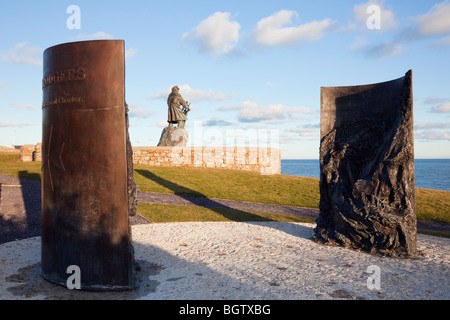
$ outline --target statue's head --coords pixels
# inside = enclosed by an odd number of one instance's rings
[[[174,86],[173,88],[172,86],[172,93],[177,93],[179,91],[179,87],[178,86]]]

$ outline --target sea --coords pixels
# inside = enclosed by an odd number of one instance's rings
[[[415,176],[416,188],[422,188],[439,190],[450,191],[450,159],[415,159]],[[281,159],[281,174],[297,176],[312,177],[319,178],[320,174],[320,167],[319,160],[285,160]]]

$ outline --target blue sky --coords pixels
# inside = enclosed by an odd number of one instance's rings
[[[192,145],[225,145],[231,143],[230,136],[243,133],[247,137],[246,144],[275,146],[280,148],[284,159],[317,159],[319,151],[320,103],[320,87],[355,85],[383,82],[401,77],[409,70],[413,69],[415,140],[415,158],[450,158],[450,1],[338,1],[249,1],[177,1],[19,1],[0,3],[0,145],[33,144],[41,141],[42,111],[42,53],[48,47],[67,42],[97,39],[124,39],[126,48],[126,99],[130,107],[130,135],[134,146],[155,146],[167,121],[166,99],[171,86],[178,85],[184,98],[192,104],[187,125]],[[80,29],[67,28],[73,13],[66,10],[71,4],[80,8]]]

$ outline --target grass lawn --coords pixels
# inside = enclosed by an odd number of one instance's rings
[[[21,162],[19,156],[15,154],[0,154],[0,173],[15,177],[27,178],[34,180],[40,180],[42,162]]]
[[[318,179],[283,175],[261,175],[257,173],[244,171],[208,168],[162,167],[155,167],[135,165],[135,179],[142,191],[182,194],[195,196],[272,204],[287,205],[311,208],[319,208],[319,186]]]
[[[257,173],[233,170],[198,168],[185,168],[181,167],[173,168],[143,166],[138,164],[135,168],[135,178],[142,191],[147,191],[165,193],[173,193],[214,198],[295,206],[310,208],[318,208],[320,199],[319,190],[319,179],[284,175],[276,175],[264,176]],[[444,191],[416,188],[416,206],[417,218],[420,220],[450,223],[450,192]]]
[[[181,194],[203,197],[286,205],[310,208],[318,208],[320,199],[319,192],[319,179],[282,175],[262,175],[255,173],[243,171],[220,169],[175,167],[175,168],[135,165],[135,179],[141,190],[151,192]],[[247,219],[266,219],[280,221],[288,218],[277,215],[270,215],[259,213],[228,212],[232,209],[218,209],[196,208],[184,206],[172,206],[140,204],[140,213],[144,215],[151,214],[150,220],[155,222],[164,220],[171,221],[187,221],[187,219],[200,219],[195,221],[222,219],[229,219],[219,221],[236,221],[241,218],[234,215],[238,213],[242,215]],[[416,193],[416,206],[417,218],[420,220],[450,223],[450,192],[417,188]],[[18,177],[22,177],[39,180],[41,171],[41,162],[20,162],[17,155],[8,155],[0,154],[0,173]],[[178,215],[174,215],[175,211]]]
[[[416,188],[416,212],[418,220],[431,221],[439,222],[450,223],[450,191],[445,191],[426,189]]]

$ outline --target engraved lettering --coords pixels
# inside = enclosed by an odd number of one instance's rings
[[[86,77],[86,72],[84,68],[80,67],[76,68],[72,68],[55,72],[44,77],[42,81],[42,88],[46,88],[46,87],[56,83],[60,83],[70,81],[80,81],[85,79]]]
[[[75,74],[76,72],[75,68],[72,68],[68,70],[68,75],[69,79],[71,79],[75,78]]]
[[[62,82],[66,81],[66,71],[64,70],[62,71],[61,71],[57,74],[58,78],[58,82]]]
[[[80,97],[56,97],[48,101],[43,102],[42,107],[43,108],[47,108],[45,107],[61,104],[76,103],[80,103],[82,102],[82,98]]]
[[[84,80],[86,76],[86,72],[84,68],[78,68],[76,71],[77,75],[76,79],[79,80]]]

